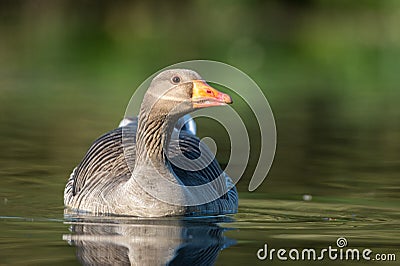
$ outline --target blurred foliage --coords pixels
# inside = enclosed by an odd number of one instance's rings
[[[163,67],[181,61],[195,59],[211,59],[232,64],[250,75],[262,88],[274,112],[278,130],[278,148],[275,162],[267,180],[258,191],[285,197],[298,197],[304,193],[385,199],[399,196],[400,107],[399,106],[400,33],[398,29],[400,14],[400,2],[393,0],[339,1],[317,0],[299,1],[293,0],[277,1],[245,0],[225,1],[129,1],[3,0],[0,4],[0,94],[0,175],[4,176],[0,192],[7,197],[25,197],[23,191],[15,191],[15,182],[37,182],[38,186],[51,182],[50,201],[61,206],[62,189],[72,167],[78,163],[89,145],[96,137],[117,125],[134,90],[149,75]],[[238,185],[242,192],[247,188],[245,179]],[[200,134],[207,135],[208,129],[200,126]],[[251,157],[254,166],[257,155],[256,148]],[[257,133],[250,133],[253,141],[257,142]]]

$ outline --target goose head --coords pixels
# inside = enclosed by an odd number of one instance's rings
[[[206,83],[200,75],[194,71],[185,69],[173,69],[169,70],[166,70],[158,74],[152,81],[145,95],[141,108],[141,113],[149,113],[154,120],[158,117],[164,119],[176,119],[197,109],[215,106],[221,106],[231,104],[232,100],[230,96],[217,90]]]

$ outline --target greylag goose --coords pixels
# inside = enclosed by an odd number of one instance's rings
[[[185,127],[191,118],[186,115],[197,109],[215,106],[222,106],[232,103],[231,97],[218,91],[207,84],[197,72],[184,69],[174,69],[161,72],[151,82],[142,102],[138,118],[131,118],[116,129],[105,134],[94,142],[79,165],[75,168],[69,178],[64,191],[64,202],[66,213],[86,213],[108,215],[123,215],[143,217],[156,217],[182,215],[217,215],[237,212],[238,202],[237,192],[231,179],[222,169],[207,146],[195,136],[195,128]]]

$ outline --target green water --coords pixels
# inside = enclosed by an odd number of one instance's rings
[[[337,238],[346,237],[349,248],[370,249],[375,253],[394,254],[399,257],[400,223],[398,164],[389,153],[375,161],[371,157],[376,158],[368,146],[373,140],[360,138],[354,141],[364,150],[356,150],[347,143],[345,148],[330,138],[317,140],[318,146],[290,148],[282,136],[274,167],[262,186],[255,192],[246,192],[250,175],[245,175],[238,185],[240,197],[239,213],[228,218],[183,220],[177,219],[166,219],[144,220],[132,218],[98,219],[85,217],[78,219],[64,218],[62,199],[65,182],[72,168],[78,163],[92,140],[102,132],[102,127],[116,125],[115,121],[107,121],[106,109],[98,109],[94,106],[90,110],[85,101],[71,105],[57,104],[38,106],[26,99],[24,95],[13,95],[23,99],[25,104],[20,111],[10,100],[8,108],[13,109],[17,116],[3,116],[2,138],[0,205],[0,265],[77,265],[81,262],[95,263],[99,261],[124,262],[130,252],[136,256],[131,257],[140,265],[164,263],[176,256],[175,263],[214,262],[218,265],[275,264],[319,264],[323,262],[294,261],[282,262],[276,259],[259,261],[255,253],[267,243],[270,248],[314,248],[318,250],[331,246],[335,247]],[[283,160],[284,154],[298,153],[302,149],[310,150],[302,160],[308,162],[304,166],[293,159]],[[89,109],[78,117],[64,117],[65,113],[82,108]],[[325,259],[323,265],[345,265],[350,262]],[[347,139],[351,137],[339,130],[332,133],[337,138]],[[369,261],[368,264],[385,264],[396,265],[396,262],[385,262]],[[299,114],[286,114],[285,119],[293,119]],[[200,134],[207,132],[207,127],[199,126]],[[351,265],[364,265],[366,261],[355,261]],[[312,200],[303,200],[303,195],[312,195]],[[365,159],[354,160],[355,155]],[[294,169],[285,169],[289,164]],[[323,131],[316,135],[325,136]]]
[[[180,4],[125,2],[76,2],[59,1],[1,1],[0,9],[0,265],[79,265],[79,261],[107,260],[105,256],[123,262],[130,250],[140,265],[167,262],[214,262],[218,265],[348,265],[397,265],[400,258],[400,107],[400,75],[399,1],[390,0],[353,2],[345,1],[217,1],[189,1]],[[240,201],[238,214],[228,217],[181,220],[173,218],[152,220],[78,217],[74,219],[63,216],[63,189],[70,172],[79,162],[94,139],[117,126],[136,87],[152,73],[168,65],[190,59],[211,59],[234,65],[245,72],[257,82],[268,99],[275,116],[278,140],[275,160],[267,179],[255,192],[248,192],[247,188],[259,154],[259,132],[252,116],[234,95],[234,106],[241,114],[248,128],[251,142],[250,163],[238,185]],[[316,262],[302,261],[257,260],[257,251],[266,244],[271,248],[298,249],[335,247],[338,237],[346,237],[349,248],[371,249],[374,253],[395,254],[398,262],[325,260]],[[229,144],[223,128],[211,122],[199,119],[199,136],[213,136],[218,146],[217,159],[225,166],[229,155]]]
[[[217,265],[272,264],[289,263],[279,261],[276,257],[272,260],[259,261],[255,253],[267,243],[270,248],[300,249],[311,248],[318,250],[332,246],[336,248],[336,238],[346,237],[349,248],[370,249],[376,254],[394,254],[398,260],[399,240],[399,210],[397,206],[388,207],[376,206],[372,203],[367,205],[344,203],[305,202],[290,200],[242,199],[238,214],[231,217],[201,218],[183,221],[173,218],[150,219],[124,218],[99,218],[63,219],[61,207],[48,210],[43,215],[53,219],[36,217],[1,217],[2,238],[0,242],[2,265],[79,265],[78,261],[93,264],[132,262],[142,265],[154,265],[172,260],[186,264],[201,265],[205,262],[216,262]],[[324,265],[346,264],[350,261],[330,260],[326,257],[323,261]],[[293,264],[307,265],[311,263],[319,265],[321,261],[312,262],[292,261]],[[389,263],[396,266],[395,262],[367,261],[368,265]],[[352,265],[364,265],[366,261],[352,261]]]

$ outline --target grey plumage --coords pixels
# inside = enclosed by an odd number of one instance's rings
[[[223,172],[211,151],[195,136],[191,130],[180,130],[178,138],[171,139],[171,134],[175,129],[179,118],[177,114],[183,115],[193,109],[190,104],[184,106],[172,116],[163,114],[170,111],[167,107],[176,103],[169,104],[171,97],[153,99],[154,84],[145,96],[139,116],[139,121],[135,118],[125,125],[105,134],[95,141],[79,165],[75,168],[66,185],[64,195],[64,202],[67,212],[83,211],[95,214],[109,214],[151,217],[178,215],[206,215],[232,213],[237,211],[238,198],[236,190],[230,178]],[[180,153],[196,163],[199,169],[194,171],[188,170],[184,165],[177,166],[173,161]],[[189,85],[185,83],[181,86],[176,86],[173,91],[175,99],[182,101],[191,93]],[[197,73],[186,70],[174,70],[188,81],[200,78]],[[211,184],[204,193],[197,195],[189,191],[191,186],[200,186],[206,184]],[[202,202],[203,198],[218,194],[223,196],[209,202]],[[147,192],[144,186],[149,187],[156,192],[157,198]],[[168,182],[178,185],[186,185],[189,189],[182,186],[167,187]],[[192,204],[197,201],[196,196],[201,204]],[[168,204],[163,198],[171,199]],[[172,75],[168,72],[163,75]]]

